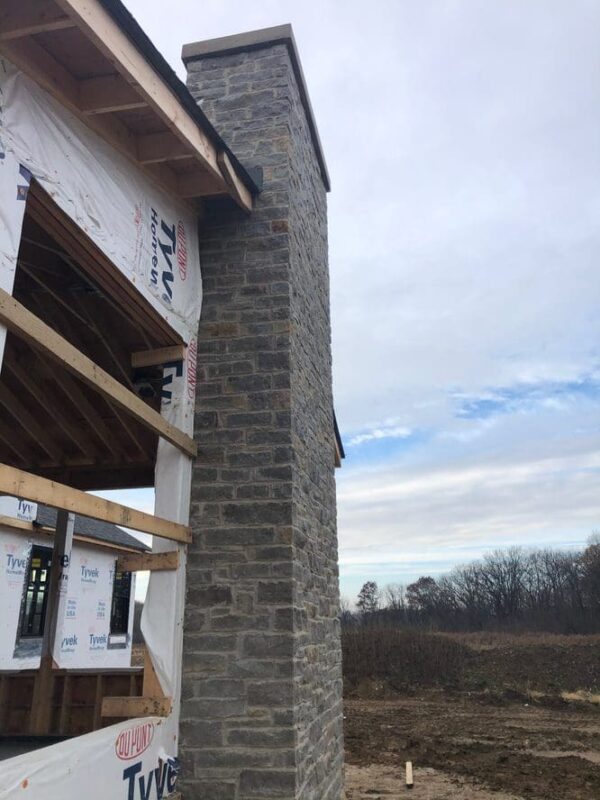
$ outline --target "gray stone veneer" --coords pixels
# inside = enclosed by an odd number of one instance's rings
[[[189,55],[195,46],[186,46],[189,89],[244,165],[264,168],[264,188],[250,217],[230,208],[209,210],[200,227],[204,297],[198,347],[198,379],[195,427],[199,451],[192,478],[192,543],[189,548],[183,668],[183,696],[180,746],[183,800],[339,800],[343,795],[342,696],[332,403],[326,193],[323,160],[316,157],[318,145],[292,42],[277,40],[250,49]]]

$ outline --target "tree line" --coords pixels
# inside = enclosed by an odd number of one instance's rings
[[[423,576],[409,585],[389,584],[382,591],[374,581],[366,582],[359,593],[354,612],[346,602],[342,609],[342,625],[367,624],[398,625],[423,629],[447,631],[507,630],[518,631],[544,631],[566,633],[600,633],[600,535],[594,533],[585,549],[579,552],[549,549],[526,550],[516,547],[492,552],[481,559],[455,568],[441,577]]]

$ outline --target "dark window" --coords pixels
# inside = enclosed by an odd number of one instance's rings
[[[26,585],[22,604],[20,633],[22,637],[39,637],[43,636],[48,594],[49,579],[52,556],[52,549],[38,546],[32,546]]]
[[[131,572],[117,572],[116,571],[114,580],[110,624],[110,634],[126,634],[128,630],[131,587]]]

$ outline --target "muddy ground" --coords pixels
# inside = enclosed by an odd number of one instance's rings
[[[415,800],[443,800],[458,798],[462,800],[598,800],[600,796],[600,710],[585,703],[565,703],[550,697],[531,702],[517,694],[501,694],[485,692],[456,692],[433,689],[391,699],[374,700],[346,699],[345,704],[345,738],[347,765],[347,800],[391,800],[409,796]],[[409,794],[404,784],[404,763],[409,760],[414,764],[415,787]]]

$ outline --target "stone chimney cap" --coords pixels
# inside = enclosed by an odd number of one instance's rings
[[[330,181],[326,163],[300,60],[291,24],[285,24],[277,26],[232,35],[185,44],[182,49],[182,59],[185,65],[192,61],[229,54],[257,49],[267,48],[277,44],[285,44],[288,49],[300,95],[307,119],[321,174],[326,190],[330,192]]]

